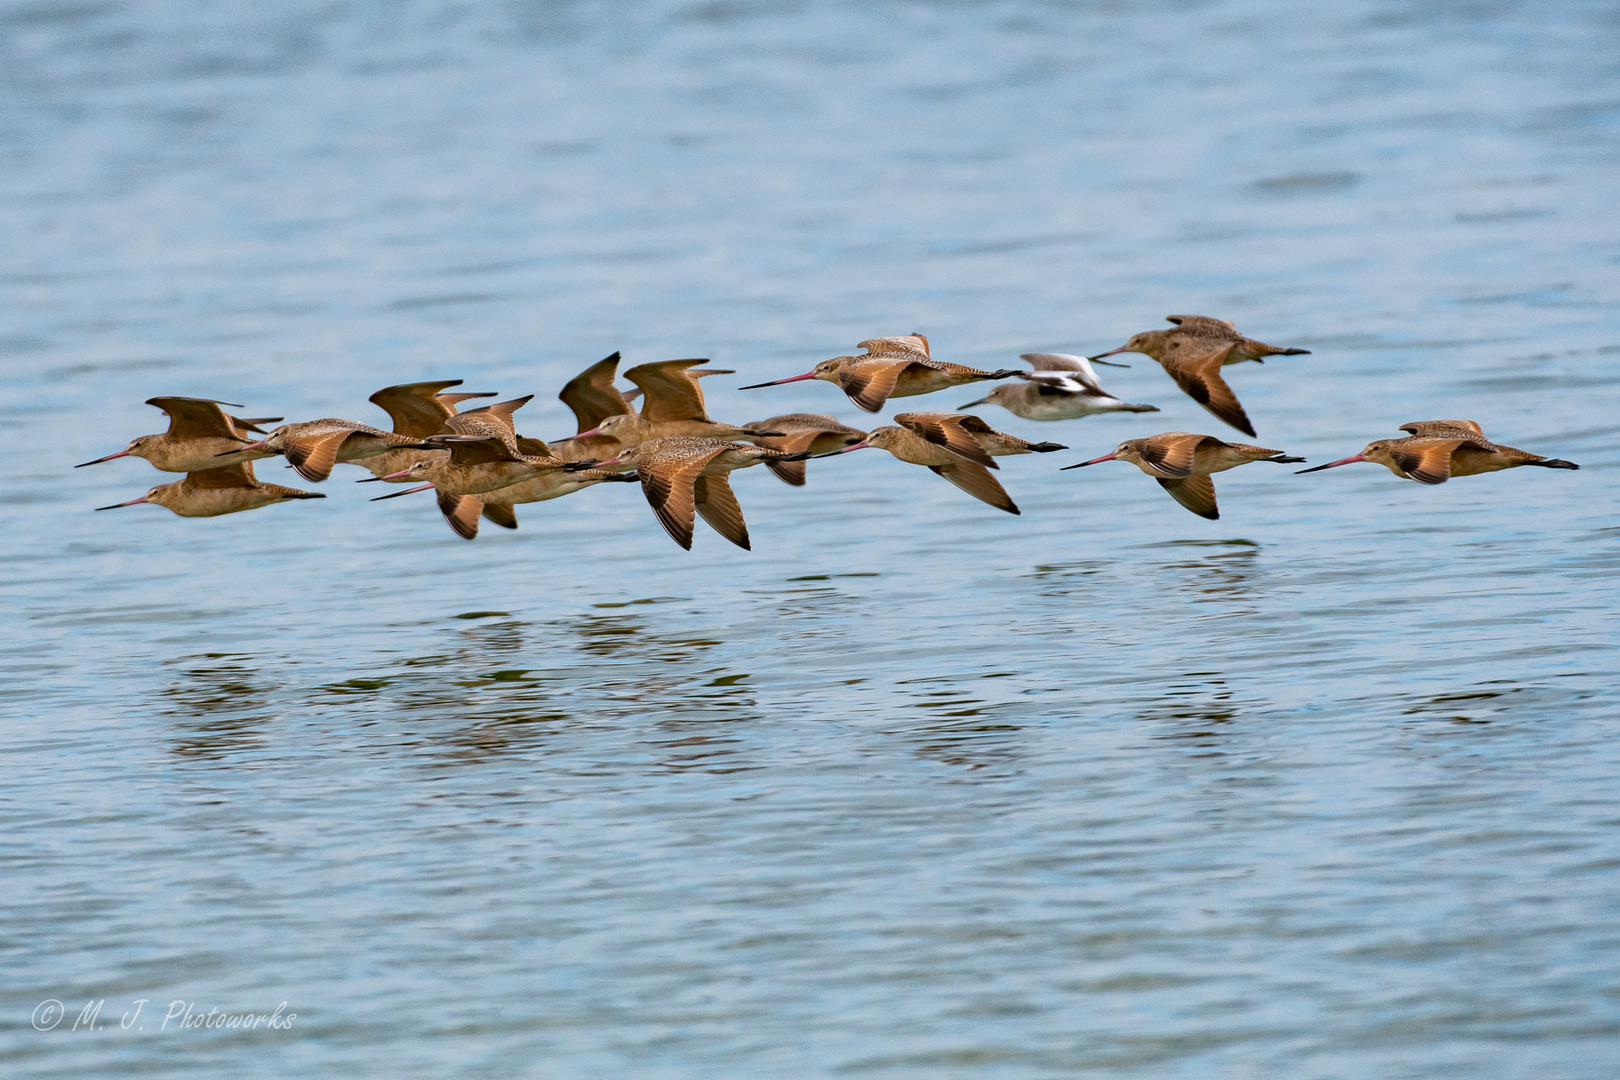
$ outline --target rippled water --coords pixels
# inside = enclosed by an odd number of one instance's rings
[[[17,1075],[1466,1077],[1610,1077],[1620,1066],[1620,883],[1615,442],[1620,430],[1620,24],[1609,4],[644,4],[4,3],[0,2],[0,362],[4,377],[5,784],[0,789],[0,1072]],[[740,392],[884,333],[928,332],[939,357],[1000,367],[1028,349],[1099,352],[1175,311],[1213,314],[1310,355],[1228,370],[1266,445],[1329,461],[1420,417],[1471,417],[1504,442],[1583,463],[1581,473],[1522,470],[1424,488],[1365,465],[1303,478],[1264,464],[1220,476],[1221,522],[1192,517],[1128,465],[1057,471],[1124,438],[1180,428],[1229,434],[1142,357],[1104,385],[1165,412],[1039,426],[987,409],[997,425],[1074,451],[1003,462],[1015,519],[875,450],[814,465],[802,491],[755,470],[735,478],[755,544],[743,553],[700,526],[692,554],[670,544],[631,484],[520,509],[521,531],[456,539],[425,495],[372,506],[341,467],[317,501],[198,521],[149,507],[90,514],[164,479],[138,461],[70,469],[162,425],[148,395],[221,396],[258,415],[382,417],[364,398],[386,382],[464,376],[472,389],[539,394],[520,426],[543,437],[572,430],[555,388],[597,357],[709,356],[740,374],[706,381],[714,415],[737,422],[800,409],[867,421],[825,383]],[[173,1003],[297,1018],[246,1032],[163,1024]]]

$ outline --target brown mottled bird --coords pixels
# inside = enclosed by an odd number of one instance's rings
[[[1126,352],[1143,353],[1156,360],[1186,393],[1223,421],[1252,437],[1256,432],[1233,392],[1220,375],[1222,366],[1248,361],[1263,362],[1263,357],[1274,355],[1309,355],[1309,350],[1276,347],[1244,337],[1231,322],[1204,316],[1167,316],[1167,321],[1176,325],[1174,329],[1142,332],[1132,336],[1124,346],[1089,358],[1093,360]]]
[[[866,433],[842,423],[830,415],[818,414],[786,414],[746,425],[753,429],[782,431],[783,436],[758,436],[754,441],[759,445],[794,455],[807,451],[813,456],[825,454],[865,439]],[[764,463],[780,479],[793,486],[803,486],[806,481],[806,462],[801,459],[769,459]]]
[[[740,388],[751,389],[813,379],[836,383],[856,405],[869,412],[879,412],[890,397],[916,396],[971,382],[1015,377],[1026,373],[1010,369],[987,371],[932,359],[926,337],[919,333],[905,336],[868,339],[857,344],[866,355],[836,357],[819,363],[808,373]]]
[[[304,491],[256,480],[250,461],[190,472],[181,480],[151,488],[141,498],[95,509],[104,510],[140,504],[160,505],[183,517],[210,517],[250,510],[282,501],[325,498],[324,494]]]
[[[210,399],[169,396],[147,399],[146,403],[162,410],[171,419],[168,432],[137,437],[122,451],[75,466],[82,467],[128,456],[144,458],[160,471],[175,472],[207,471],[226,465],[249,461],[260,455],[240,452],[251,441],[243,432],[265,433],[256,425],[280,421],[281,417],[243,419],[226,414],[220,406],[241,407]]]
[[[477,521],[480,511],[485,519],[503,528],[516,529],[518,524],[514,508],[516,504],[532,503],[552,500],[603,482],[635,482],[640,478],[634,473],[623,473],[583,467],[576,471],[549,471],[528,480],[476,495],[460,495],[454,513],[446,512],[445,516],[455,530],[466,539],[473,539],[477,532]],[[527,445],[533,440],[523,439],[520,443]]]
[[[578,429],[576,435],[552,441],[552,450],[558,457],[574,461],[612,457],[624,445],[612,436],[599,434],[595,431],[603,421],[613,416],[632,414],[636,411],[629,396],[620,391],[614,382],[621,354],[617,351],[587,368],[566,383],[557,397],[575,414]]]
[[[393,422],[393,433],[421,440],[448,432],[446,422],[457,413],[456,406],[467,400],[495,396],[489,392],[444,392],[450,387],[461,385],[462,379],[419,382],[387,387],[371,395],[369,400],[388,412]],[[393,450],[355,462],[379,478],[399,472],[430,456],[445,456],[445,450],[407,449]]]
[[[320,482],[328,478],[334,465],[339,462],[354,463],[401,448],[432,449],[417,438],[394,434],[363,423],[337,418],[324,419],[283,425],[271,431],[266,438],[240,448],[245,452],[251,452],[256,459],[283,453],[289,462],[307,481]]]
[[[1048,442],[1033,443],[994,429],[979,417],[970,414],[935,412],[897,413],[894,418],[897,424],[963,458],[991,468],[999,468],[993,457],[1033,453],[1044,453],[1068,449],[1064,445]]]
[[[684,359],[641,364],[626,371],[623,376],[640,388],[644,396],[639,414],[631,412],[606,417],[596,427],[567,438],[576,441],[588,436],[606,435],[615,438],[625,448],[653,439],[676,435],[721,439],[781,435],[777,432],[719,423],[708,417],[698,377],[711,372],[692,372],[690,368],[707,363],[708,359]]]
[[[484,507],[483,499],[465,499],[558,472],[575,471],[580,468],[551,455],[545,443],[533,439],[512,440],[517,449],[509,449],[506,440],[499,436],[455,435],[438,437],[434,443],[450,450],[448,458],[431,458],[418,462],[402,473],[375,479],[424,481],[421,485],[372,499],[380,501],[435,488],[442,514],[458,534],[470,540],[476,535],[478,518]],[[465,419],[465,413],[454,420]]]
[[[1072,469],[1112,460],[1129,461],[1157,480],[1176,501],[1197,515],[1213,520],[1219,518],[1214,486],[1209,475],[1256,461],[1287,463],[1303,462],[1304,458],[1287,456],[1280,451],[1244,444],[1228,443],[1212,436],[1171,431],[1148,438],[1123,441],[1112,453],[1065,468]]]
[[[644,494],[667,533],[683,548],[691,550],[696,515],[700,515],[721,535],[741,548],[750,549],[750,542],[742,511],[729,484],[727,473],[766,461],[808,457],[808,453],[790,454],[760,446],[701,437],[677,435],[654,438],[626,448],[618,457],[600,463],[601,468],[635,469],[641,481]]]
[[[869,447],[884,449],[901,461],[924,466],[979,500],[1014,515],[1021,514],[1020,510],[985,465],[954,452],[941,443],[932,441],[917,432],[901,426],[881,426],[869,432],[864,440],[832,454],[842,454]]]
[[[1498,471],[1528,465],[1559,469],[1579,469],[1578,465],[1567,460],[1552,459],[1488,441],[1478,424],[1472,421],[1436,420],[1403,424],[1400,429],[1412,433],[1406,438],[1375,441],[1367,445],[1361,453],[1300,472],[1314,472],[1351,463],[1366,461],[1384,465],[1397,476],[1426,484],[1440,484],[1452,477]]]

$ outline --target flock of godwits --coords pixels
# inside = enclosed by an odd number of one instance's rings
[[[579,432],[549,443],[517,435],[512,415],[534,395],[458,412],[461,402],[495,394],[451,392],[461,379],[385,387],[369,398],[393,418],[392,432],[346,419],[322,419],[261,429],[283,418],[235,418],[210,399],[159,397],[147,400],[171,418],[168,432],[137,437],[123,450],[84,465],[132,455],[185,477],[118,506],[154,503],[186,517],[214,516],[323,495],[256,480],[251,461],[281,454],[309,482],[325,481],[336,463],[358,463],[374,475],[364,482],[423,483],[381,499],[434,488],[447,523],[463,538],[475,538],[480,518],[516,529],[515,504],[550,500],[603,482],[638,480],[660,523],[681,547],[690,549],[696,515],[745,550],[750,546],[745,520],[728,479],[729,472],[762,462],[791,486],[805,484],[805,461],[875,446],[930,470],[986,504],[1017,515],[1019,510],[992,473],[997,457],[1067,449],[1057,443],[1024,441],[964,412],[897,413],[894,425],[862,432],[827,415],[787,414],[739,426],[708,418],[699,378],[729,372],[700,368],[707,360],[687,359],[641,364],[623,373],[636,390],[617,389],[618,352],[570,379],[558,396],[577,416]],[[1124,352],[1143,353],[1158,362],[1182,390],[1224,422],[1254,438],[1255,430],[1221,373],[1222,366],[1308,350],[1274,347],[1244,336],[1228,321],[1196,316],[1172,316],[1173,328],[1136,334],[1122,347],[1091,357],[1043,353],[1023,354],[1031,369],[983,370],[933,359],[922,334],[860,341],[864,354],[827,359],[806,373],[742,389],[814,379],[835,383],[861,409],[877,413],[889,398],[916,396],[972,382],[1017,378],[962,408],[994,403],[1027,420],[1054,421],[1107,412],[1156,412],[1155,406],[1125,403],[1103,391],[1090,364]],[[1574,470],[1577,465],[1490,442],[1473,421],[1437,420],[1404,424],[1408,437],[1373,441],[1360,453],[1303,472],[1366,461],[1384,465],[1397,476],[1428,484],[1525,465]],[[1279,451],[1195,433],[1170,432],[1120,443],[1114,451],[1068,469],[1114,460],[1135,463],[1185,508],[1207,519],[1219,517],[1211,474],[1256,461],[1303,462]]]

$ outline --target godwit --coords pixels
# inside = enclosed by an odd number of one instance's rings
[[[962,457],[990,468],[999,468],[993,457],[1035,453],[1044,453],[1068,449],[1064,445],[1048,442],[1033,443],[994,429],[979,417],[969,414],[934,412],[913,412],[894,415],[896,423],[929,441]]]
[[[424,481],[417,486],[372,499],[377,502],[435,488],[440,509],[455,532],[470,540],[476,535],[478,517],[484,506],[484,499],[466,500],[464,496],[477,496],[555,473],[582,469],[550,455],[545,443],[530,439],[517,440],[521,449],[533,453],[513,452],[501,437],[441,436],[434,441],[450,450],[448,457],[426,459],[397,474],[375,479]],[[504,516],[498,510],[491,520],[498,520]]]
[[[307,480],[318,483],[328,478],[336,462],[356,463],[400,448],[435,449],[419,439],[387,432],[369,425],[339,418],[325,418],[319,420],[283,425],[273,430],[266,438],[242,447],[242,451],[253,452],[254,458],[285,454],[289,463]]]
[[[448,388],[463,383],[458,379],[404,384],[387,387],[371,395],[369,400],[388,412],[393,422],[393,433],[422,440],[448,431],[445,422],[456,414],[456,406],[467,400],[495,396],[489,392],[443,392]],[[356,462],[378,477],[396,473],[429,456],[444,456],[443,450],[397,449]]]
[[[809,373],[740,388],[751,389],[813,379],[837,383],[853,403],[870,412],[879,412],[889,398],[920,395],[971,382],[1012,377],[1026,373],[1009,369],[992,372],[932,359],[926,337],[920,334],[870,339],[857,344],[867,355],[837,357],[818,363]]]
[[[1021,418],[1042,421],[1073,419],[1105,412],[1151,412],[1160,410],[1150,405],[1129,404],[1106,393],[1101,387],[1088,357],[1051,353],[1026,353],[1020,357],[1031,364],[1032,372],[1020,373],[1025,382],[1003,384],[994,388],[985,397],[964,405],[964,409],[987,403],[999,405]],[[1128,366],[1099,361],[1110,366]]]
[[[82,467],[128,456],[144,458],[160,471],[173,472],[207,471],[226,465],[249,461],[260,455],[239,452],[252,441],[242,433],[249,431],[264,434],[257,424],[278,422],[282,417],[243,419],[227,415],[220,406],[230,403],[207,399],[169,396],[147,399],[146,403],[162,410],[171,419],[168,432],[137,437],[122,451],[75,466]]]
[[[784,432],[780,437],[762,436],[754,438],[758,445],[792,454],[808,451],[813,456],[829,453],[841,447],[849,446],[865,438],[866,433],[842,423],[831,416],[820,414],[787,414],[748,424],[749,428]],[[803,486],[806,481],[805,460],[769,459],[765,465],[779,478],[792,486]]]
[[[153,487],[141,497],[128,502],[97,508],[103,510],[148,503],[162,506],[183,517],[210,517],[250,510],[282,501],[325,498],[324,494],[304,491],[256,480],[250,461],[236,464],[189,472],[182,480]]]
[[[554,471],[545,473],[532,479],[476,495],[441,496],[440,507],[451,526],[458,534],[471,541],[477,535],[479,515],[502,528],[517,529],[518,523],[514,508],[516,504],[540,502],[558,498],[602,482],[635,482],[640,478],[633,472],[623,473],[588,468],[575,471]],[[446,508],[453,499],[454,509]]]
[[[535,397],[531,394],[523,397],[463,412],[446,420],[444,425],[456,435],[474,439],[491,438],[499,440],[511,454],[521,455],[513,417],[514,413]],[[547,448],[542,456],[553,456]]]
[[[433,487],[444,495],[478,494],[530,480],[544,473],[581,467],[550,455],[545,443],[539,440],[523,439],[521,448],[536,453],[523,453],[509,448],[505,440],[495,436],[485,437],[455,435],[437,437],[435,444],[451,451],[447,458],[428,458],[399,473],[376,479],[387,480],[403,479],[421,483],[420,487],[377,497],[373,501],[392,498]]]
[[[609,417],[634,413],[635,409],[630,400],[614,383],[621,354],[617,351],[592,365],[566,383],[558,397],[575,414],[578,433],[565,439],[552,441],[552,450],[557,457],[574,461],[612,457],[623,445],[611,436],[594,434],[598,426]]]
[[[729,485],[727,473],[766,461],[808,457],[807,453],[791,454],[760,446],[701,437],[677,435],[656,438],[627,447],[617,458],[602,462],[600,468],[635,468],[647,499],[666,532],[683,548],[691,550],[696,513],[727,540],[747,550],[751,546],[743,513]]]
[[[1012,514],[1020,514],[1020,510],[984,465],[959,455],[907,428],[896,426],[882,426],[869,432],[864,440],[827,456],[847,453],[868,447],[874,447],[886,450],[901,461],[924,466],[979,500]]]
[[[1256,432],[1232,390],[1221,377],[1220,367],[1247,361],[1263,362],[1263,357],[1274,355],[1309,355],[1309,350],[1275,347],[1243,336],[1231,322],[1200,316],[1169,316],[1166,321],[1176,324],[1175,329],[1143,332],[1133,335],[1124,346],[1089,358],[1093,360],[1126,352],[1143,353],[1156,360],[1186,393],[1223,421],[1252,437]]]
[[[1287,456],[1280,451],[1244,444],[1228,443],[1212,436],[1171,431],[1148,438],[1123,441],[1112,453],[1065,468],[1073,469],[1113,460],[1131,462],[1157,480],[1176,501],[1197,515],[1213,520],[1219,518],[1214,485],[1209,475],[1256,461],[1287,463],[1303,462],[1304,458]]]
[[[574,440],[597,435],[610,435],[627,448],[652,439],[670,436],[689,436],[723,440],[741,437],[751,438],[778,435],[783,433],[719,423],[708,418],[698,378],[702,373],[689,371],[694,366],[707,363],[708,359],[682,359],[642,364],[628,370],[623,375],[644,392],[640,413],[623,413],[605,418],[594,428],[568,438]]]
[[[1350,463],[1366,461],[1384,465],[1397,476],[1426,484],[1441,484],[1451,477],[1498,471],[1528,465],[1560,469],[1579,469],[1578,465],[1566,460],[1548,458],[1486,440],[1478,423],[1470,421],[1439,420],[1412,422],[1399,428],[1412,434],[1405,438],[1373,441],[1359,454],[1299,472],[1314,472]]]

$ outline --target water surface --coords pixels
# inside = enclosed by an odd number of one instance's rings
[[[1620,536],[1611,484],[1620,400],[1620,23],[1607,5],[1348,3],[1318,10],[1235,0],[1167,5],[0,3],[0,326],[5,606],[0,1060],[7,1075],[714,1077],[1611,1077],[1620,1061],[1616,638]],[[383,384],[438,377],[536,400],[518,415],[540,437],[573,430],[555,389],[597,357],[707,356],[740,374],[705,381],[713,415],[738,422],[801,409],[871,423],[825,383],[740,392],[886,333],[927,332],[939,357],[998,368],[1030,349],[1097,353],[1179,312],[1212,314],[1309,355],[1228,370],[1265,444],[1326,462],[1419,417],[1471,417],[1504,442],[1583,463],[1579,473],[1527,469],[1424,488],[1367,465],[1302,478],[1264,464],[1220,476],[1221,521],[1194,518],[1127,465],[1058,472],[1127,438],[1176,428],[1230,435],[1142,357],[1104,385],[1164,412],[1039,426],[987,409],[994,424],[1074,450],[1002,462],[1015,518],[874,451],[814,464],[804,490],[755,470],[735,477],[755,546],[740,552],[701,526],[691,554],[670,543],[631,484],[519,509],[521,530],[456,539],[425,495],[372,505],[342,466],[317,501],[191,521],[150,506],[90,514],[166,479],[135,460],[71,470],[162,424],[145,397],[181,393],[242,402],[250,415],[382,417],[364,399]],[[296,1012],[291,1029],[162,1029],[171,1001],[227,1012]],[[70,1014],[48,1032],[33,1024],[47,998]],[[950,409],[978,393],[895,403]],[[99,999],[100,1030],[70,1028]]]

